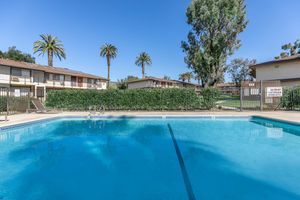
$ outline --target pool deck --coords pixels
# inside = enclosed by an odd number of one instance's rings
[[[272,119],[287,121],[288,122],[300,124],[300,112],[286,111],[259,112],[258,111],[254,112],[247,111],[243,112],[225,111],[210,111],[188,112],[181,112],[175,111],[177,112],[168,111],[160,112],[146,112],[126,111],[128,112],[122,111],[118,111],[114,112],[105,112],[104,114],[96,113],[91,114],[92,118],[94,116],[110,116],[115,117],[126,116],[130,117],[135,116],[217,116],[222,116],[235,117],[242,116],[246,117],[257,116],[264,117]],[[37,120],[41,120],[48,119],[56,117],[62,117],[79,116],[86,117],[90,115],[90,112],[61,112],[63,113],[49,114],[39,114],[35,113],[23,114],[17,114],[8,116],[8,121],[4,121],[4,116],[0,116],[0,127],[15,125],[23,123],[32,122]]]

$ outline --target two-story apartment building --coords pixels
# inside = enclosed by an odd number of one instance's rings
[[[107,85],[107,79],[102,77],[73,70],[66,68],[52,67],[29,63],[16,61],[5,59],[0,59],[0,87],[10,87],[10,91],[11,95],[16,96],[28,95],[29,94],[34,97],[44,100],[48,91],[55,89],[95,89],[97,90],[106,89]]]
[[[261,81],[268,80],[280,81],[281,85],[284,86],[299,86],[300,84],[300,54],[292,56],[278,59],[262,63],[257,64],[250,67],[255,71],[255,77],[257,81]]]
[[[198,84],[195,84],[181,81],[175,80],[169,80],[158,78],[153,77],[150,77],[146,78],[133,81],[128,82],[128,89],[133,89],[152,88],[191,88],[197,90],[195,91],[199,91],[201,88],[202,87]]]

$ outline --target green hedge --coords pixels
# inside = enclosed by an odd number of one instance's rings
[[[202,89],[201,93],[203,100],[203,104],[202,102],[203,107],[209,110],[215,107],[216,105],[216,103],[220,96],[220,92],[217,88],[209,87],[210,88],[206,88]]]
[[[100,91],[94,90],[53,90],[48,92],[47,97],[46,106],[53,108],[71,110],[87,110],[91,107],[105,107],[106,110],[192,110],[201,108],[201,103],[199,98],[193,89],[132,89],[130,90],[104,90]]]
[[[284,89],[283,94],[283,96],[281,100],[282,106],[282,107],[287,109],[290,110],[299,110],[300,108],[300,87],[295,87],[297,88],[290,88]]]

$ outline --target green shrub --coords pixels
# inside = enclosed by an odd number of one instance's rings
[[[204,108],[208,109],[209,110],[215,107],[217,101],[220,95],[220,93],[218,89],[217,88],[209,87],[210,88],[205,88],[201,90],[201,95],[203,99],[203,101],[202,103]]]
[[[283,93],[283,97],[281,99],[282,107],[288,109],[288,110],[299,109],[300,107],[300,87],[295,87],[297,88],[288,88],[284,89]]]
[[[130,90],[104,90],[100,91],[94,90],[53,90],[48,92],[47,97],[46,106],[56,108],[70,110],[87,110],[91,107],[105,107],[106,110],[188,110],[199,109],[201,105],[200,100],[193,89],[132,89]]]

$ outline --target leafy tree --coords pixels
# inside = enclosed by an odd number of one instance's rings
[[[114,45],[110,44],[107,44],[103,45],[100,49],[100,56],[102,57],[106,57],[107,61],[108,77],[107,75],[108,83],[108,87],[109,85],[110,79],[110,75],[111,59],[117,58],[116,57],[118,53],[118,50]]]
[[[281,49],[284,51],[278,56],[274,58],[277,59],[278,59],[287,57],[295,55],[300,54],[300,40],[297,40],[293,43],[289,43],[282,46]]]
[[[119,79],[121,80],[117,80],[117,88],[122,90],[127,89],[128,85],[128,84],[125,79]]]
[[[182,42],[182,48],[186,55],[185,60],[188,67],[192,69],[195,74],[200,78],[203,86],[206,87],[213,86],[222,80],[225,72],[226,61],[229,55],[232,55],[235,50],[240,47],[240,41],[237,36],[247,27],[246,12],[246,8],[243,0],[193,0],[187,10],[187,23],[192,26],[192,30],[189,33],[187,42]]]
[[[135,63],[136,65],[141,67],[142,69],[142,78],[145,78],[145,65],[151,65],[152,63],[151,57],[145,52],[142,52],[136,59]]]
[[[122,79],[118,80],[117,85],[118,89],[127,89],[128,87],[128,82],[132,81],[139,80],[139,78],[134,76],[128,75],[130,76],[128,76],[124,79]]]
[[[183,73],[179,75],[179,80],[182,80],[183,82],[188,81],[190,84],[192,77],[193,79],[193,75],[192,72],[185,72],[187,73]]]
[[[33,48],[34,54],[39,52],[39,55],[43,55],[46,53],[47,53],[48,59],[48,66],[53,67],[53,56],[60,58],[59,59],[59,60],[66,59],[66,55],[64,47],[62,43],[58,38],[51,35],[46,34],[42,34],[41,36],[40,34],[41,40],[34,42],[34,46]]]
[[[31,63],[35,63],[35,58],[31,56],[31,55],[27,53],[25,53],[21,52],[23,51],[17,50],[15,46],[11,46],[13,47],[9,47],[7,52],[1,52],[0,50],[0,58],[9,59],[17,61],[21,61]]]
[[[227,72],[230,74],[232,81],[233,82],[237,85],[240,85],[242,81],[253,80],[254,76],[253,77],[253,72],[250,66],[255,64],[256,62],[256,60],[251,60],[238,58],[231,61],[231,62],[228,66]]]

